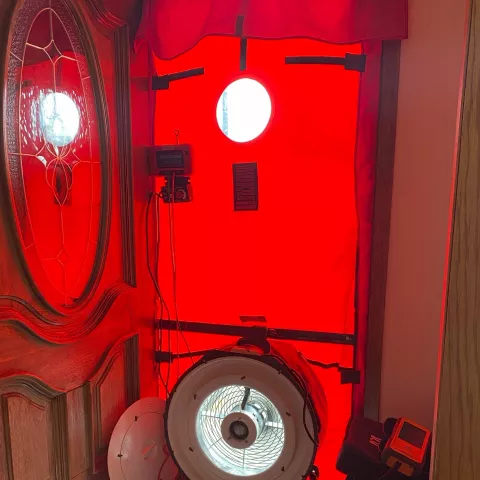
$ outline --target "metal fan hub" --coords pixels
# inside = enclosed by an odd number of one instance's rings
[[[222,437],[229,446],[239,449],[243,449],[251,447],[264,430],[265,424],[265,419],[258,407],[251,405],[246,405],[244,409],[237,408],[223,419],[221,426]]]

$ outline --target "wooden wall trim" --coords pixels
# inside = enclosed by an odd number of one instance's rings
[[[122,232],[122,252],[123,280],[132,287],[136,287],[135,245],[134,238],[134,220],[133,167],[131,117],[131,109],[129,33],[129,27],[125,25],[116,29],[114,33],[115,55],[115,66],[117,79],[116,98],[119,163],[120,183],[122,187],[120,193],[120,201]]]
[[[69,462],[68,441],[67,410],[67,397],[65,393],[54,398],[51,403],[52,412],[53,448],[53,456],[55,468],[56,479],[61,480],[69,480],[70,474]]]
[[[8,404],[7,399],[0,395],[0,411],[2,415],[1,422],[3,426],[3,439],[5,447],[6,459],[6,468],[7,476],[8,480],[13,479],[13,469],[12,452],[10,430],[8,410]]]
[[[119,171],[121,188],[120,193],[121,227],[122,242],[123,280],[132,287],[136,287],[136,277],[134,231],[133,168],[131,117],[130,66],[130,45],[129,28],[126,22],[112,13],[106,10],[101,0],[85,0],[92,14],[97,22],[114,32],[114,57],[116,76],[116,111],[119,163]]]
[[[478,452],[478,441],[480,434],[480,296],[479,288],[480,268],[480,57],[480,0],[472,0],[469,14],[467,51],[458,148],[458,161],[455,182],[449,264],[446,290],[445,313],[436,413],[433,453],[433,480],[463,479],[467,480],[480,478],[480,456]]]
[[[379,418],[380,404],[381,371],[383,348],[383,340],[386,290],[390,232],[390,223],[393,183],[397,112],[401,41],[384,41],[382,45],[382,56],[379,113],[377,140],[377,156],[373,222],[369,308],[367,341],[365,383],[365,402],[364,411],[366,416],[375,420]]]

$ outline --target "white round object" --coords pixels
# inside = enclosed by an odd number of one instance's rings
[[[220,97],[217,104],[216,115],[218,124],[223,133],[231,140],[240,143],[248,142],[258,137],[266,128],[270,120],[272,112],[272,105],[270,97],[264,86],[258,81],[248,78],[241,78],[228,85]]]
[[[294,384],[276,369],[262,361],[246,356],[226,356],[201,363],[185,375],[176,386],[167,406],[167,434],[169,446],[178,465],[190,480],[232,480],[247,477],[252,480],[303,480],[314,459],[316,448],[307,435],[303,422],[304,398]],[[261,427],[262,420],[253,420],[250,415],[244,414],[241,418],[246,425],[258,433],[258,437],[248,448],[240,449],[225,440],[225,425],[231,425],[231,413],[238,415],[238,397],[243,398],[233,390],[245,391],[245,387],[251,390],[251,398],[246,403],[264,414],[265,427]],[[261,449],[255,448],[269,429],[278,429],[278,434],[265,441]],[[306,425],[313,432],[313,420],[309,410],[306,411]],[[203,423],[206,417],[212,423],[204,429]]]
[[[110,480],[170,480],[174,479],[178,471],[169,455],[164,434],[164,421],[165,401],[155,397],[141,399],[130,406],[123,414],[115,427],[110,441],[108,453],[108,467]],[[161,476],[158,475],[162,468]]]
[[[74,101],[66,94],[59,92],[51,92],[44,96],[40,101],[40,120],[42,128],[46,141],[57,147],[61,147],[67,145],[72,142],[78,133],[80,122],[80,115],[77,107]]]

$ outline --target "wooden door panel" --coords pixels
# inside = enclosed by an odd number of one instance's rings
[[[7,0],[0,5],[0,84],[9,97],[0,114],[2,119],[0,177],[3,195],[0,207],[0,361],[0,480],[67,479],[85,480],[105,471],[107,450],[111,432],[124,409],[140,397],[140,388],[145,395],[155,391],[155,374],[153,358],[153,293],[145,265],[137,265],[136,258],[144,258],[145,242],[140,233],[145,230],[144,208],[150,187],[145,149],[132,149],[130,98],[137,90],[130,85],[130,33],[127,19],[121,19],[105,9],[101,0]],[[11,177],[22,174],[23,164],[11,162],[11,117],[21,112],[8,99],[27,87],[35,88],[35,82],[26,83],[15,73],[22,60],[12,56],[12,33],[20,10],[27,4],[31,23],[37,18],[34,9],[57,9],[75,51],[77,36],[85,53],[84,57],[76,56],[86,97],[93,99],[92,104],[98,119],[98,144],[102,175],[102,191],[91,195],[91,202],[97,202],[101,220],[99,236],[92,241],[96,252],[91,274],[82,294],[63,303],[45,291],[45,276],[40,276],[38,263],[32,262],[22,229],[25,211],[19,210]],[[138,1],[121,0],[124,7],[120,11],[131,13]],[[9,90],[8,77],[13,71],[17,85]],[[51,199],[53,203],[68,200],[68,192]],[[72,202],[80,192],[71,190]],[[35,163],[35,168],[42,174],[42,166]],[[134,68],[146,68],[146,59],[142,58],[143,65]],[[136,174],[134,201],[133,179]],[[17,152],[23,161],[22,149]],[[14,69],[9,66],[14,57]]]
[[[139,396],[138,357],[138,336],[133,336],[119,343],[111,350],[96,373],[89,381],[89,409],[92,413],[89,419],[89,427],[92,434],[91,445],[92,465],[95,472],[101,471],[104,466],[109,440],[114,427],[124,410],[136,400]]]
[[[3,465],[1,478],[9,479],[34,480],[41,480],[59,478],[65,478],[66,459],[61,453],[65,450],[63,444],[66,438],[66,396],[60,392],[52,389],[35,377],[22,375],[0,379],[0,420],[4,443],[0,465]]]
[[[87,385],[83,385],[67,393],[67,420],[68,442],[68,455],[70,478],[74,478],[88,470],[90,466],[90,460],[88,436],[88,419],[87,415],[88,409]]]
[[[81,386],[66,393],[52,388],[37,378],[29,375],[14,375],[0,380],[0,433],[5,441],[0,443],[0,479],[44,480],[74,478],[86,472],[99,472],[104,470],[110,436],[119,417],[128,405],[138,398],[138,335],[124,338],[110,350],[91,378]]]
[[[51,432],[50,405],[44,406],[36,404],[29,399],[20,395],[10,394],[4,398],[3,411],[4,417],[9,426],[12,469],[14,478],[24,480],[42,480],[52,477],[54,472],[51,455],[51,448],[52,436]],[[43,455],[37,455],[39,451],[43,451]]]
[[[32,335],[30,331],[17,323],[0,322],[0,375],[4,376],[11,375],[21,372],[34,372],[39,376],[49,385],[67,391],[74,389],[86,382],[94,374],[105,355],[120,339],[133,329],[133,318],[125,305],[126,299],[122,299],[111,310],[110,315],[89,335],[82,340],[72,344],[56,345],[44,341]]]

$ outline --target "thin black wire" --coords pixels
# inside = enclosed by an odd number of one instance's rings
[[[308,437],[311,441],[316,447],[320,447],[320,444],[315,439],[311,433],[307,425],[306,416],[308,404],[308,389],[306,384],[304,380],[299,373],[292,369],[290,369],[291,373],[295,376],[302,386],[303,392],[303,400],[304,400],[302,420],[303,420],[303,425]]]
[[[384,480],[390,477],[390,476],[398,471],[401,465],[400,461],[399,463],[398,461],[392,468],[376,480]]]
[[[179,353],[180,355],[179,347],[178,334],[180,333],[190,357],[192,365],[195,363],[188,343],[180,324],[178,312],[177,291],[177,278],[176,255],[175,226],[174,206],[175,202],[175,191],[174,187],[175,183],[175,174],[173,174],[169,192],[168,193],[170,202],[169,207],[170,242],[170,248],[172,267],[172,284],[173,294],[177,336],[177,365],[179,369]]]
[[[156,192],[155,196],[156,202],[155,218],[156,222],[156,237],[155,262],[155,273],[157,284],[160,290],[160,284],[158,276],[159,268],[160,244],[160,194]],[[163,321],[164,305],[168,307],[165,301],[161,299],[160,304],[159,336],[160,346],[159,352],[161,353],[163,349]],[[168,351],[171,352],[171,333],[169,329],[167,335],[168,347]],[[167,376],[166,385],[169,385],[171,366],[168,362],[167,371]],[[161,370],[161,364],[159,361],[158,366],[159,374],[163,381]],[[169,394],[168,387],[166,390],[166,397],[168,398]],[[170,313],[168,309],[168,318],[170,321]]]
[[[275,355],[268,355],[278,360],[291,375],[295,377],[300,384],[302,391],[301,393],[303,398],[303,423],[304,429],[311,442],[318,448],[321,445],[315,439],[311,433],[309,429],[307,424],[306,417],[309,400],[308,388],[302,376],[295,370],[290,367],[282,358]]]
[[[174,310],[177,328],[176,331],[177,364],[177,381],[180,379],[180,366],[179,333],[178,325],[179,320],[177,300],[176,289],[177,282],[176,267],[176,263],[174,231],[174,222],[173,211],[175,200],[175,174],[172,173],[171,182],[168,182],[170,189],[168,193],[169,202],[168,206],[169,224],[170,248],[170,253],[172,269],[172,285],[174,304]],[[178,135],[177,137],[177,145],[178,143]]]
[[[151,193],[148,200],[146,212],[146,255],[148,271],[151,279],[161,303],[161,314],[160,323],[163,319],[163,308],[167,313],[168,320],[170,320],[170,312],[168,306],[165,301],[155,274],[152,270],[151,266],[150,257],[149,240],[150,236],[149,231],[149,215],[153,197],[158,194]],[[170,372],[170,363],[169,365],[166,382],[164,379],[159,365],[158,369],[158,373],[162,383],[165,388],[167,397],[168,397],[170,393],[168,387]],[[160,324],[161,343],[163,340],[162,330]],[[159,347],[162,352],[162,342]],[[158,229],[158,219],[157,217],[156,222]]]

